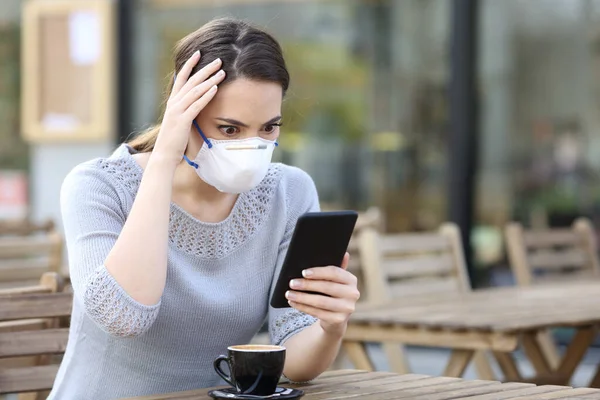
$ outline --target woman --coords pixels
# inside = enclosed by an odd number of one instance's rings
[[[306,271],[305,278],[289,284],[290,309],[269,309],[268,302],[299,215],[320,209],[313,180],[300,169],[269,162],[280,132],[282,99],[290,81],[279,44],[268,34],[236,19],[216,19],[183,39],[175,50],[175,76],[161,124],[119,147],[111,157],[93,160],[76,167],[66,178],[61,193],[61,205],[75,297],[68,348],[49,399],[108,399],[213,386],[222,383],[212,369],[212,361],[230,345],[248,343],[262,325],[268,313],[272,343],[286,345],[287,355],[284,374],[293,381],[308,381],[323,372],[335,358],[348,321],[359,295],[355,277],[344,269],[320,265]],[[294,289],[322,292],[330,296],[301,293]]]

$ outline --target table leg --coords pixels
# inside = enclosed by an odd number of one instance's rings
[[[578,329],[575,335],[568,346],[557,370],[559,376],[564,379],[563,385],[567,385],[570,381],[578,365],[580,364],[588,349],[594,341],[597,331],[596,327],[592,326]]]
[[[478,378],[482,380],[486,380],[491,381],[496,380],[494,372],[490,364],[490,362],[487,351],[479,350],[475,352],[473,359]]]
[[[443,376],[451,377],[455,377],[459,378],[462,377],[466,368],[473,357],[475,352],[472,350],[454,349],[456,350],[452,350],[451,356],[449,360],[445,370]]]
[[[552,335],[550,330],[545,330],[537,333],[537,338],[541,348],[549,364],[552,369],[556,369],[559,367],[561,359],[557,347],[556,343]]]
[[[367,353],[365,348],[364,343],[355,341],[343,341],[343,347],[351,361],[356,369],[361,370],[370,371],[374,371],[374,367]]]
[[[403,345],[397,342],[384,342],[382,345],[384,351],[387,357],[390,368],[392,372],[399,374],[405,374],[410,373],[410,369],[407,363],[407,358],[404,350],[405,350]]]
[[[501,352],[493,352],[494,356],[495,357],[504,376],[505,381],[519,382],[523,380],[522,376],[519,371],[516,363],[511,353]]]
[[[596,372],[589,385],[589,387],[594,388],[600,388],[600,363],[597,368]]]
[[[535,370],[538,375],[548,375],[551,371],[550,365],[537,339],[537,332],[530,333],[524,333],[522,336],[522,342],[523,348],[528,358],[533,366]]]

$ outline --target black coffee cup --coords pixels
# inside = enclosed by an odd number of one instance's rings
[[[241,394],[248,394],[260,396],[266,396],[275,393],[279,381],[282,375],[284,367],[286,351],[285,347],[272,345],[240,345],[228,347],[228,356],[222,355],[215,359],[214,364],[215,371],[221,377]],[[221,367],[224,361],[228,363],[230,375],[226,374]]]

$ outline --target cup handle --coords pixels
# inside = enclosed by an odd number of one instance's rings
[[[230,376],[225,373],[221,367],[223,362],[228,362],[229,360],[227,356],[221,355],[215,359],[213,365],[215,370],[220,377],[226,382],[233,387],[235,387],[234,383],[232,381]]]

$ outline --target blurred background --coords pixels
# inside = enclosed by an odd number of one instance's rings
[[[55,219],[60,226],[59,192],[63,177],[78,163],[109,154],[125,137],[158,121],[162,95],[172,68],[171,51],[176,41],[216,16],[236,16],[267,28],[282,44],[293,82],[285,103],[283,133],[276,160],[304,168],[315,181],[324,207],[364,210],[374,205],[382,210],[388,232],[430,230],[449,220],[459,223],[472,258],[469,267],[475,286],[502,284],[508,272],[501,231],[506,223],[516,219],[531,227],[568,226],[576,216],[587,216],[598,225],[600,211],[600,0],[140,0],[101,1],[3,0],[0,16],[0,218]],[[91,4],[108,12],[97,14],[77,7]]]

